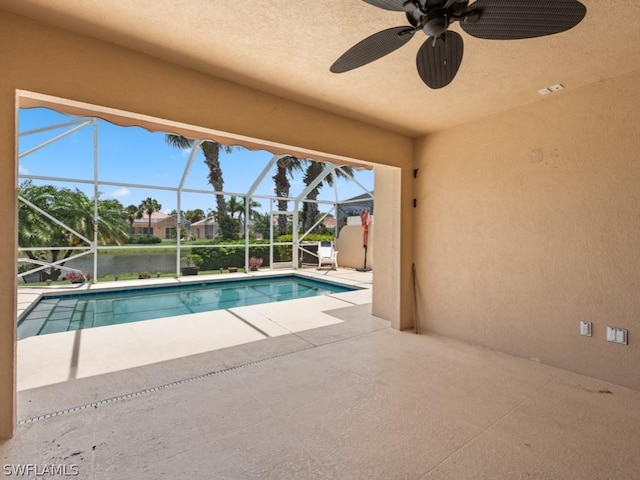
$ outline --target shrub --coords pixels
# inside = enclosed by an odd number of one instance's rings
[[[245,262],[245,247],[244,240],[238,240],[236,241],[224,241],[225,246],[221,247],[198,248],[197,251],[203,260],[202,268],[205,270],[217,270],[221,268],[244,266]],[[251,256],[268,258],[269,254],[269,250],[268,245],[264,245],[265,241],[250,241],[250,252]]]
[[[153,235],[131,235],[126,243],[131,244],[157,244],[162,243],[162,239],[160,237]]]
[[[279,245],[274,247],[274,260],[281,262],[292,262],[292,246],[288,245]],[[325,241],[333,241],[335,237],[331,234],[309,234],[304,239],[304,241],[314,242]],[[279,242],[292,242],[294,237],[290,234],[279,236],[276,241]]]
[[[185,263],[187,267],[195,266],[196,267],[200,267],[203,263],[203,257],[197,254],[193,253],[183,257],[182,259]]]
[[[249,260],[249,266],[252,268],[258,268],[262,266],[263,264],[263,260],[262,258],[252,257]]]
[[[20,263],[18,267],[18,273],[22,273],[27,272],[37,267],[38,266],[33,264],[27,263]]]
[[[90,278],[90,274],[88,273],[70,272],[68,272],[65,276],[67,280],[71,281],[73,283],[88,281]]]

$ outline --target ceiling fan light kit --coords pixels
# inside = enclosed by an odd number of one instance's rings
[[[449,30],[451,23],[458,22],[464,32],[477,38],[493,40],[513,40],[539,37],[563,32],[572,28],[582,21],[586,14],[586,7],[577,0],[477,0],[472,3],[468,0],[362,0],[369,4],[386,10],[404,12],[409,25],[387,29],[369,36],[349,49],[333,63],[329,70],[334,73],[343,73],[370,63],[398,49],[409,41],[420,30],[428,37],[419,49],[416,58],[416,65],[420,78],[430,88],[437,89],[448,85],[455,77],[461,64],[464,49],[463,38],[459,33]]]

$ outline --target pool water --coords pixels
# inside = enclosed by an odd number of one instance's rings
[[[283,301],[355,290],[356,288],[294,276],[266,277],[265,278],[191,284],[86,293],[63,294],[52,296],[44,296],[18,320],[18,338],[140,321],[266,303]]]

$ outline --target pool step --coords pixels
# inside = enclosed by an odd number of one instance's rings
[[[77,299],[59,299],[49,315],[46,323],[41,330],[40,334],[52,333],[68,331],[70,326],[72,316],[78,301]]]
[[[58,299],[46,299],[48,300],[43,300],[30,311],[26,319],[20,322],[17,329],[17,333],[18,339],[22,339],[31,336],[39,335],[40,333],[59,301]]]

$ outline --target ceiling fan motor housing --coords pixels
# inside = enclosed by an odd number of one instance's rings
[[[449,26],[449,22],[447,13],[445,9],[440,9],[429,13],[424,21],[422,29],[427,36],[433,37],[437,37],[443,34],[447,30]]]

